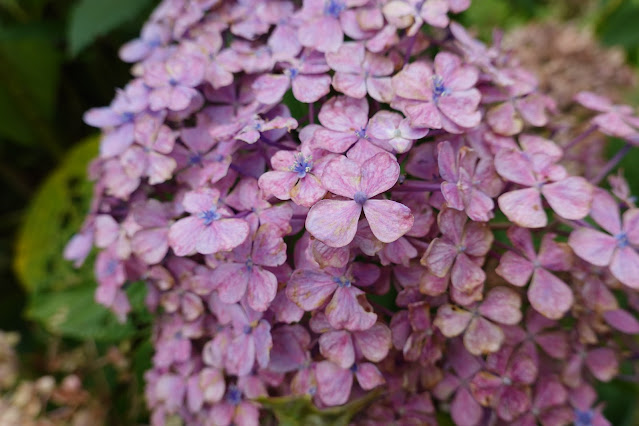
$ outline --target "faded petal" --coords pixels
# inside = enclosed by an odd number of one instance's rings
[[[573,304],[574,298],[569,286],[554,275],[542,268],[538,268],[534,273],[531,284],[528,291],[528,298],[533,308],[548,318],[557,320],[563,317]]]
[[[526,188],[509,192],[501,195],[498,199],[498,203],[501,210],[511,221],[520,226],[528,228],[540,228],[546,226],[547,222],[547,216],[542,206],[540,192],[535,188]]]
[[[592,200],[593,186],[582,177],[570,177],[561,181],[544,185],[541,190],[543,194],[553,210],[559,215],[567,219],[581,219],[588,215]]]
[[[388,200],[367,200],[363,207],[366,218],[374,235],[382,242],[389,243],[398,239],[411,229],[414,222],[414,218],[409,208],[402,204]]]
[[[357,231],[357,223],[362,210],[362,206],[351,200],[321,200],[310,209],[306,219],[306,228],[313,236],[329,246],[334,247],[342,247],[348,245],[353,239]]]

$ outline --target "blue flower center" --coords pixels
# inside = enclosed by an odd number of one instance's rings
[[[345,2],[338,0],[326,0],[324,8],[324,15],[333,17],[338,18],[340,14],[346,7]]]
[[[362,191],[357,191],[354,195],[354,201],[358,204],[362,205],[366,202],[368,198],[366,194]]]
[[[246,266],[249,272],[252,272],[254,265],[253,260],[249,258],[245,263]]]
[[[356,129],[355,134],[356,136],[361,139],[366,138],[366,128],[362,128],[357,130]]]
[[[235,385],[231,385],[227,393],[227,401],[232,405],[237,406],[242,400],[242,392]]]
[[[110,275],[114,274],[118,265],[118,263],[116,260],[112,259],[107,262],[104,273],[105,272],[106,275]]]
[[[350,371],[354,373],[357,373],[358,369],[358,368],[357,364],[353,364],[350,368]]]
[[[295,157],[295,161],[293,165],[289,168],[291,172],[297,173],[299,178],[304,178],[312,169],[313,164],[312,161],[312,157],[305,157],[302,153],[298,153]]]
[[[168,82],[170,86],[173,86],[174,87],[178,85],[178,81],[175,78],[171,77]]]
[[[592,426],[592,421],[594,417],[594,414],[592,410],[582,411],[578,409],[575,409],[575,426]]]
[[[438,101],[440,97],[446,96],[450,93],[449,89],[446,88],[442,77],[436,74],[433,78],[433,97],[435,102],[437,102]]]
[[[629,245],[629,243],[628,238],[626,232],[622,232],[615,236],[616,241],[617,239],[617,244],[618,248],[623,248]]]
[[[288,71],[289,76],[292,80],[293,79],[299,74],[299,70],[296,68],[289,68]]]
[[[340,277],[334,277],[333,280],[339,287],[346,288],[350,287],[352,283],[351,280],[344,276]]]
[[[247,335],[252,333],[253,328],[248,324],[243,327],[243,333]]]
[[[217,208],[213,207],[209,210],[205,211],[199,213],[198,216],[200,218],[204,221],[204,225],[208,226],[209,225],[214,221],[218,220],[222,217],[221,216],[220,214],[216,212],[216,209]]]
[[[202,155],[198,153],[194,153],[189,156],[189,160],[188,160],[190,165],[200,165],[202,162]]]
[[[135,114],[130,112],[126,112],[122,114],[121,113],[122,120],[125,122],[131,122],[134,120],[135,116]]]

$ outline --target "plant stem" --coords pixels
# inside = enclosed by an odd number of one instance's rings
[[[608,162],[595,178],[591,180],[592,185],[597,185],[618,165],[633,146],[628,143],[626,143]]]

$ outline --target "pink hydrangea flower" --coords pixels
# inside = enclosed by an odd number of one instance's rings
[[[205,70],[204,61],[193,55],[176,53],[165,61],[161,60],[150,62],[145,65],[144,81],[152,90],[149,96],[149,104],[152,111],[158,111],[166,108],[172,111],[180,111],[185,109],[191,104],[192,100],[200,98],[201,94],[193,88],[201,83],[204,77]]]
[[[555,214],[567,219],[582,219],[588,214],[592,200],[593,186],[583,178],[576,176],[568,177],[567,173],[563,167],[555,164],[562,155],[561,149],[552,142],[536,136],[523,135],[519,138],[522,149],[503,149],[498,152],[495,158],[495,167],[500,176],[506,180],[526,187],[500,195],[498,200],[499,206],[503,213],[513,222],[521,227],[534,228],[544,227],[547,223],[547,217],[542,205],[541,198],[542,193]]]
[[[485,158],[480,158],[474,150],[463,147],[456,153],[452,146],[449,142],[445,141],[438,144],[438,163],[441,177],[446,181],[441,184],[442,194],[446,200],[448,207],[465,211],[469,218],[475,221],[485,222],[491,219],[494,215],[492,211],[494,207],[493,199],[501,192],[503,184],[497,175],[491,159]]]
[[[436,277],[443,278],[450,274],[452,286],[461,293],[470,294],[476,293],[478,288],[482,287],[486,277],[485,273],[480,266],[483,262],[483,258],[488,252],[494,239],[493,235],[485,225],[478,222],[467,222],[467,216],[462,212],[452,209],[443,209],[438,216],[438,224],[443,237],[433,239],[420,262]]]
[[[409,119],[403,118],[401,114],[389,111],[381,110],[376,113],[370,120],[366,132],[369,140],[376,145],[392,153],[401,153],[408,152],[413,145],[414,141],[425,137],[428,133],[428,128],[415,128],[410,126]]]
[[[355,236],[360,215],[363,211],[373,233],[380,241],[388,243],[396,240],[412,228],[414,220],[409,208],[399,203],[389,200],[371,198],[391,188],[396,182],[399,176],[399,165],[394,157],[387,153],[379,153],[362,166],[357,163],[342,156],[333,160],[326,166],[322,178],[322,183],[327,190],[337,195],[349,198],[345,200],[333,199],[320,201],[311,208],[306,220],[306,228],[312,235],[331,247],[340,247],[348,245]]]
[[[320,148],[337,153],[344,153],[353,145],[360,140],[366,138],[366,129],[368,122],[369,107],[366,99],[357,99],[345,96],[336,96],[323,105],[318,115],[319,121],[323,127],[317,128],[314,132],[312,138],[312,146]]]
[[[218,202],[220,195],[218,189],[205,188],[189,192],[184,196],[183,205],[185,210],[192,215],[181,219],[172,225],[169,231],[169,244],[177,256],[182,256],[197,252],[203,254],[210,254],[222,251],[228,251],[240,245],[246,238],[250,230],[246,220],[233,218],[232,212]]]
[[[572,232],[569,239],[569,244],[577,256],[597,266],[609,266],[611,273],[624,284],[635,289],[639,288],[639,255],[635,247],[639,245],[639,209],[633,208],[626,211],[622,219],[618,204],[609,193],[603,190],[597,190],[594,197],[590,216],[606,233],[591,228],[581,227]]]
[[[273,195],[281,200],[291,199],[299,206],[310,207],[323,198],[326,193],[320,178],[327,163],[335,157],[331,155],[324,155],[318,150],[311,151],[304,144],[298,152],[285,150],[277,152],[271,159],[272,170],[261,175],[258,184],[267,196]]]
[[[328,64],[335,72],[332,82],[334,89],[348,96],[359,99],[363,98],[367,95],[380,102],[390,103],[393,93],[390,76],[394,70],[394,65],[391,59],[383,56],[366,51],[364,44],[359,42],[346,42],[335,53],[326,53],[326,60]]]
[[[363,291],[358,288],[370,286],[379,278],[379,270],[375,265],[354,263],[348,268],[327,268],[323,271],[308,269],[297,269],[292,275],[286,288],[286,296],[307,312],[323,307],[330,297],[330,301],[326,306],[325,311],[326,317],[331,326],[336,329],[346,329],[351,331],[366,330],[374,325],[378,315],[370,311],[370,306]]]
[[[570,286],[548,271],[568,271],[572,265],[572,254],[567,244],[554,242],[555,235],[551,234],[544,235],[539,252],[536,255],[531,234],[527,229],[513,227],[508,230],[508,236],[517,252],[509,251],[503,254],[496,272],[512,284],[521,287],[527,284],[532,275],[531,283],[528,292],[528,299],[533,307],[539,312],[551,319],[560,319],[572,306],[574,299]]]
[[[481,119],[481,113],[477,110],[481,97],[480,92],[474,87],[477,82],[479,73],[477,69],[471,66],[463,64],[461,58],[448,52],[441,52],[435,57],[434,70],[428,63],[420,61],[409,64],[399,73],[392,78],[392,85],[396,96],[391,104],[393,108],[401,110],[410,120],[412,126],[417,127],[436,129],[443,129],[451,133],[461,133],[466,129],[477,126]]]
[[[354,375],[362,389],[366,390],[370,390],[378,386],[382,385],[385,381],[380,371],[374,364],[366,362],[353,364],[350,368],[344,369],[330,361],[321,361],[316,366],[317,390],[319,399],[325,404],[330,406],[341,405],[347,402],[351,392]]]
[[[635,143],[639,143],[639,118],[634,114],[634,110],[631,106],[625,105],[615,105],[607,98],[591,92],[580,92],[574,99],[585,107],[600,113],[591,120],[603,133],[611,136],[629,139]]]
[[[470,311],[448,304],[441,306],[438,310],[434,323],[443,334],[448,337],[455,337],[464,333],[463,339],[465,348],[473,355],[479,355],[498,351],[502,345],[505,337],[503,331],[496,323],[510,325],[516,324],[522,319],[521,308],[521,299],[515,291],[505,287],[496,287],[489,292],[481,303],[475,305]]]

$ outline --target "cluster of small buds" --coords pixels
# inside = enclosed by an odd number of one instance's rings
[[[117,94],[111,106],[88,111],[84,121],[103,130],[99,156],[89,168],[96,183],[91,210],[82,229],[67,246],[65,256],[79,265],[96,245],[97,300],[124,320],[131,309],[124,290],[128,282],[144,280],[148,287],[147,305],[154,313],[153,366],[146,374],[146,397],[155,426],[178,415],[186,424],[251,425],[270,415],[260,408],[260,397],[309,396],[318,408],[343,405],[381,387],[379,401],[354,419],[355,424],[436,424],[436,413],[447,411],[457,425],[505,424],[606,425],[591,384],[616,377],[621,362],[639,350],[625,335],[639,334],[639,215],[622,176],[612,179],[612,192],[597,187],[627,151],[626,147],[591,180],[570,174],[562,164],[563,153],[581,141],[550,140],[554,100],[538,91],[538,80],[496,42],[485,46],[451,18],[470,7],[470,0],[331,0],[277,1],[163,0],[144,27],[141,37],[122,47],[121,59],[133,63],[133,80]],[[576,100],[598,114],[591,120],[594,131],[639,143],[639,121],[632,109],[584,92]]]

